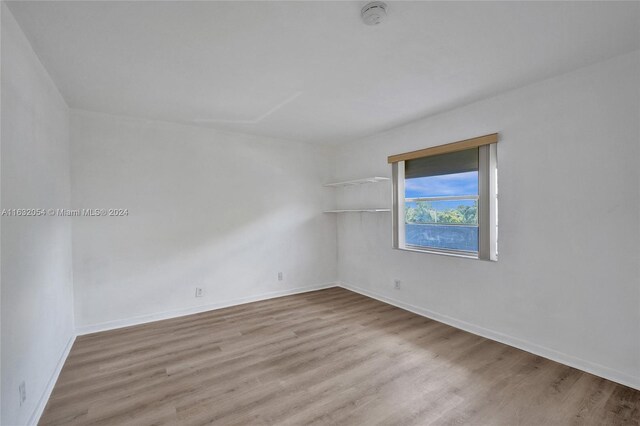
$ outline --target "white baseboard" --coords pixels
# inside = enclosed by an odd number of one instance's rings
[[[595,375],[635,389],[640,390],[640,377],[633,376],[608,367],[573,356],[524,340],[485,328],[426,309],[409,304],[341,281],[338,286],[414,313],[472,333],[543,357]]]
[[[339,286],[335,281],[331,283],[325,283],[312,286],[300,287],[279,291],[264,293],[258,295],[229,300],[213,304],[209,304],[186,308],[133,317],[125,319],[110,321],[91,325],[76,327],[76,333],[77,336],[98,332],[112,330],[125,327],[143,324],[156,321],[184,316],[238,305],[285,296],[319,290]]]
[[[113,321],[92,325],[76,328],[76,334],[70,338],[65,347],[48,382],[46,387],[39,400],[37,405],[29,419],[27,425],[37,425],[45,409],[56,382],[64,365],[77,336],[101,331],[105,331],[129,326],[147,323],[160,320],[178,317],[252,302],[314,291],[339,286],[334,282],[312,286],[301,287],[280,291],[265,293],[259,295],[236,299],[218,303],[205,305],[178,310],[168,311],[121,320]]]
[[[633,388],[640,390],[640,377],[636,377],[602,365],[585,360],[533,343],[460,320],[426,309],[422,308],[343,282],[337,282],[273,292],[211,304],[135,317],[127,319],[107,322],[77,328],[76,335],[80,335],[109,330],[161,320],[189,315],[257,301],[314,291],[339,286],[366,296],[417,314],[495,341],[509,345],[520,349]],[[72,336],[69,340],[59,359],[55,369],[29,420],[28,425],[36,425],[43,413],[52,391],[75,340],[76,336]]]
[[[55,385],[75,340],[76,336],[74,334],[68,341],[62,353],[57,362],[56,367],[51,376],[44,391],[41,396],[27,424],[30,425],[37,425],[43,413]]]

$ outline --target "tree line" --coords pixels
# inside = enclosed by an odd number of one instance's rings
[[[477,201],[472,205],[460,205],[456,207],[445,210],[438,210],[434,208],[432,202],[426,201],[417,201],[414,206],[407,206],[405,209],[405,219],[406,223],[424,224],[477,224]]]

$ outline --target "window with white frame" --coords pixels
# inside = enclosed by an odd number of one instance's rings
[[[389,161],[392,165],[394,195],[393,218],[393,246],[398,249],[453,255],[489,260],[497,260],[497,133],[460,142],[389,157]]]

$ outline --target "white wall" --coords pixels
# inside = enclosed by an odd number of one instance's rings
[[[439,319],[640,388],[640,196],[640,53],[627,55],[333,149],[168,123],[73,111],[69,128],[67,106],[3,3],[2,7],[2,208],[37,207],[72,208],[126,208],[127,217],[78,217],[2,218],[1,252],[2,307],[2,425],[23,424],[34,419],[42,408],[60,360],[73,337],[74,292],[76,323],[82,333],[319,287],[340,278],[345,285]],[[333,204],[333,189],[321,188],[324,181],[390,174],[386,156],[496,131],[500,132],[500,260],[496,263],[391,250],[390,214],[347,214],[337,217],[320,212]],[[338,189],[338,203],[354,206],[389,205],[389,185]],[[27,402],[20,408],[17,389],[23,379],[27,385]],[[195,287],[204,287],[204,298],[194,298]],[[391,288],[394,277],[402,280],[402,290]],[[72,284],[71,234],[73,241],[73,289]],[[284,272],[284,282],[277,281],[277,272]]]
[[[74,208],[127,208],[128,217],[81,217],[73,219],[73,246],[76,322],[81,333],[176,315],[334,283],[336,276],[336,218],[320,212],[333,201],[331,190],[321,186],[333,174],[332,157],[333,149],[176,124],[77,111],[73,111],[71,121],[72,147],[72,197]],[[204,298],[195,298],[195,287],[204,288]],[[276,275],[284,272],[284,280],[279,282]]]
[[[36,420],[53,383],[58,365],[74,335],[71,253],[71,226],[69,218],[51,217],[2,217],[1,302],[1,371],[2,411],[1,424],[6,425],[18,425]],[[68,208],[70,204],[70,182],[68,109],[63,99],[36,56],[7,7],[2,2],[1,41],[2,56],[1,99],[2,119],[1,142],[1,208]],[[20,407],[18,388],[23,379],[26,383],[27,399]]]
[[[395,129],[342,146],[338,154],[339,178],[391,174],[386,156],[494,132],[502,135],[498,147],[499,187],[499,262],[490,262],[391,250],[391,214],[341,215],[338,221],[339,279],[348,286],[407,307],[421,313],[640,388],[640,166],[640,54],[635,52]],[[350,197],[354,204],[390,204],[390,186],[346,189],[338,200],[346,205]],[[394,277],[403,281],[401,290],[391,288]]]

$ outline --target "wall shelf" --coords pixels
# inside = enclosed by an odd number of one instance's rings
[[[328,187],[341,187],[358,185],[362,184],[377,183],[391,180],[389,179],[391,178],[374,176],[375,177],[370,177],[352,180],[339,182],[329,183],[322,185]]]
[[[323,212],[326,213],[339,213],[358,212],[376,213],[381,212],[390,212],[390,209],[382,208],[379,208],[375,209],[348,209],[328,210]]]

